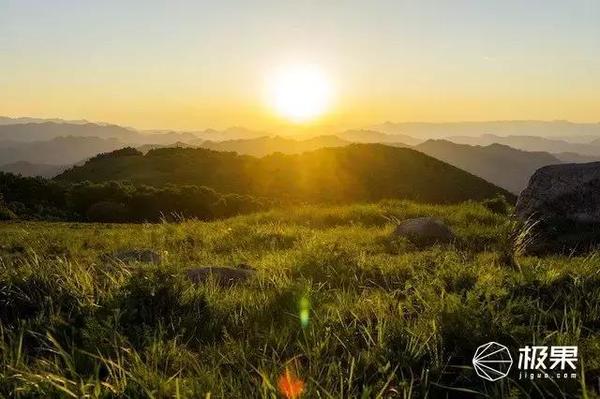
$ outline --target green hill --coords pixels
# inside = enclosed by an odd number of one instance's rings
[[[496,196],[500,194],[510,199],[515,198],[511,193],[462,170],[412,149],[391,147],[379,144],[354,144],[340,148],[326,148],[294,155],[274,154],[260,158],[204,149],[176,148],[154,149],[144,155],[140,152],[132,149],[103,154],[58,176],[57,180],[74,182],[88,180],[94,182],[117,180],[129,181],[133,183],[160,186],[170,183],[181,185],[189,184],[210,187],[220,192],[244,194],[287,201],[345,203],[360,201],[376,201],[381,199],[400,198],[433,203],[453,203],[469,200],[479,200]]]

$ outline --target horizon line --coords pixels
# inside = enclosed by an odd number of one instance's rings
[[[223,128],[207,127],[200,127],[188,129],[180,129],[164,127],[150,128],[141,128],[116,122],[100,121],[90,120],[86,118],[82,118],[68,119],[60,117],[18,116],[10,116],[6,115],[0,115],[0,119],[37,119],[41,122],[27,122],[30,123],[54,123],[77,124],[88,124],[112,126],[116,126],[143,132],[153,131],[190,132],[201,132],[209,130],[219,131],[223,131],[231,129],[243,129],[270,134],[273,128],[264,129],[235,124]],[[397,121],[387,120],[383,122],[376,122],[368,125],[364,125],[347,128],[344,130],[374,130],[375,127],[385,125],[421,124],[426,125],[463,124],[492,123],[565,123],[577,125],[600,125],[600,121],[590,122],[565,119],[484,119],[480,120],[434,121],[413,120]],[[337,128],[329,124],[315,125],[289,124],[287,128],[306,130],[322,128]]]

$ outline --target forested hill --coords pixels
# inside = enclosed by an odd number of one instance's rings
[[[379,144],[353,144],[345,147],[322,149],[295,155],[274,154],[260,158],[204,149],[178,148],[166,148],[151,150],[145,155],[131,148],[100,155],[59,175],[56,180],[75,182],[88,180],[94,182],[117,180],[154,186],[160,186],[170,183],[180,185],[190,184],[210,187],[220,192],[243,194],[276,199],[316,203],[323,202],[341,202],[374,201],[390,198],[400,198],[433,203],[450,203],[468,200],[478,200],[503,195],[512,200],[514,196],[507,191],[462,170],[412,149],[391,147]]]

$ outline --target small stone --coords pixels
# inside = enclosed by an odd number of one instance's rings
[[[393,235],[399,237],[405,237],[414,244],[420,246],[430,246],[436,244],[447,244],[453,242],[456,238],[452,230],[441,221],[432,217],[419,217],[405,220],[399,224],[394,231]]]
[[[203,284],[211,278],[221,287],[230,287],[245,282],[251,278],[256,274],[255,270],[250,269],[248,265],[241,265],[236,268],[232,267],[204,267],[191,269],[186,272],[187,277],[193,282],[197,284]]]

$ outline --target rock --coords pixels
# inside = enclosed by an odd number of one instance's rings
[[[161,262],[161,255],[153,250],[147,249],[129,249],[117,251],[111,254],[102,255],[104,260],[113,260],[120,261],[125,263],[136,262],[149,263],[153,263],[157,264]]]
[[[600,162],[593,162],[584,164],[568,164],[552,165],[540,168],[531,177],[527,187],[522,191],[518,199],[515,211],[519,218],[524,220],[530,217],[545,218],[551,218],[558,217],[586,223],[600,223]]]
[[[202,284],[212,277],[219,286],[224,287],[230,287],[248,280],[256,274],[255,270],[250,269],[248,265],[241,264],[237,268],[231,267],[204,267],[191,269],[186,272],[188,278],[193,282],[197,284]]]
[[[570,252],[582,250],[587,250],[600,243],[600,162],[582,164],[569,164],[551,165],[538,169],[531,178],[527,186],[519,196],[515,210],[517,217],[522,221],[530,224],[535,223],[528,246],[525,250],[530,253],[547,253]]]
[[[407,219],[400,223],[394,231],[393,235],[399,237],[404,237],[416,245],[421,246],[428,246],[436,244],[445,244],[453,242],[456,238],[452,230],[441,221],[431,217],[421,217],[419,218]]]

